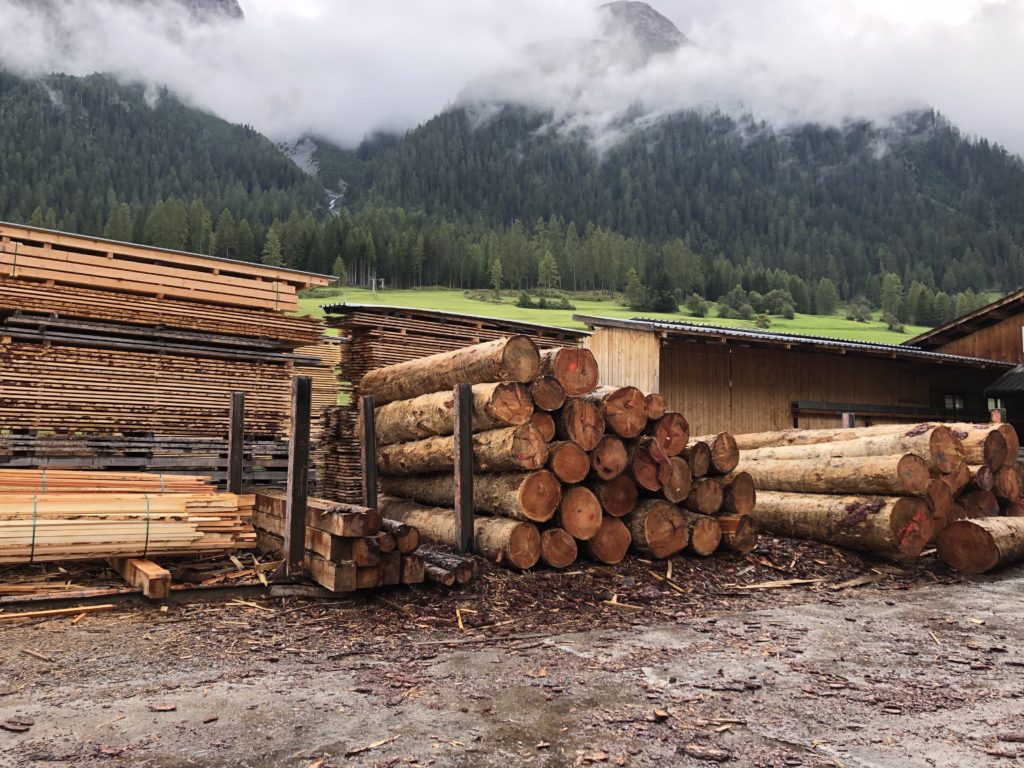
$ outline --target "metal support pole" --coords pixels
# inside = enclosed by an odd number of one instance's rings
[[[234,391],[232,395],[230,417],[228,455],[227,490],[230,493],[241,494],[243,485],[244,439],[244,415],[245,391]]]
[[[469,384],[458,384],[454,386],[455,409],[454,430],[455,434],[454,449],[454,475],[456,527],[456,535],[459,552],[470,554],[474,553],[474,537],[473,470],[472,389]]]
[[[360,441],[362,465],[364,506],[371,508],[377,508],[377,494],[376,447],[375,426],[375,404],[373,395],[363,395],[360,401],[361,412],[360,417]]]
[[[312,378],[304,376],[293,378],[291,439],[288,468],[285,537],[286,570],[288,576],[302,575],[305,544],[305,524],[307,513],[309,459],[310,455],[310,431]]]

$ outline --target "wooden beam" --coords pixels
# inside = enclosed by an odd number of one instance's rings
[[[472,386],[461,382],[453,387],[456,406],[454,416],[455,441],[453,450],[456,527],[456,535],[459,552],[471,554],[474,550],[474,524],[473,479],[474,466],[473,453],[473,439]]]
[[[300,376],[293,378],[291,440],[288,469],[285,544],[286,572],[288,576],[301,575],[303,567],[308,490],[308,477],[310,450],[310,425],[312,394],[312,377]]]
[[[227,491],[233,493],[242,493],[243,480],[244,446],[244,421],[245,391],[234,391],[232,395],[230,415],[229,434]]]
[[[361,427],[360,442],[364,506],[371,508],[377,508],[376,434],[375,425],[375,400],[373,395],[363,395],[360,401],[361,413]]]
[[[171,583],[171,575],[169,571],[148,559],[134,558],[110,558],[106,561],[127,582],[132,586],[141,589],[144,596],[153,599],[162,599],[169,596]]]

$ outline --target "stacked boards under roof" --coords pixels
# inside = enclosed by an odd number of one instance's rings
[[[323,332],[318,320],[288,315],[297,308],[300,289],[328,284],[330,278],[296,271],[0,223],[0,456],[8,457],[7,466],[42,465],[142,468],[153,454],[189,454],[188,446],[173,438],[225,438],[232,391],[246,390],[246,437],[283,441],[287,436],[292,376],[323,364],[316,353]],[[125,444],[105,442],[105,456],[80,456],[55,444],[53,434],[80,441],[83,436],[119,436]],[[205,456],[196,466],[184,457],[178,469],[219,469],[220,457]],[[141,453],[137,450],[139,437],[150,440]],[[50,432],[43,447],[33,439]]]

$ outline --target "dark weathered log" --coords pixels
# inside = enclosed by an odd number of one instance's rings
[[[691,443],[681,452],[680,456],[687,460],[691,471],[691,475],[695,478],[702,477],[708,474],[711,468],[711,453],[710,448],[707,443],[699,442]]]
[[[513,336],[376,369],[366,374],[359,385],[360,393],[373,395],[378,406],[397,401],[452,389],[456,383],[476,384],[507,381],[528,382],[539,374],[540,358],[534,343],[526,336]]]
[[[621,439],[612,435],[605,435],[590,453],[590,468],[591,476],[602,481],[608,481],[618,476],[626,469],[628,462],[628,455],[625,445]]]
[[[719,525],[722,536],[722,545],[728,549],[743,554],[747,554],[751,552],[757,547],[759,536],[757,525],[751,516],[743,514],[726,514],[715,518]]]
[[[612,565],[617,564],[625,558],[631,541],[630,531],[620,519],[610,516],[605,516],[596,535],[584,545],[588,556],[599,562]]]
[[[573,441],[560,441],[548,444],[548,469],[554,473],[562,483],[573,485],[582,482],[587,476],[590,470],[591,456]]]
[[[531,423],[473,434],[473,455],[475,472],[527,471],[543,468],[548,458],[548,445],[541,433]],[[382,474],[401,475],[427,474],[454,470],[455,436],[447,436],[383,446],[378,449],[377,456],[378,469]]]
[[[623,474],[607,482],[595,481],[588,482],[588,486],[598,499],[605,513],[614,517],[622,517],[634,510],[639,494],[636,484],[629,476]]]
[[[382,529],[394,537],[398,550],[404,555],[410,554],[415,552],[419,546],[420,542],[419,530],[414,527],[395,520],[384,519],[382,522]]]
[[[689,440],[689,425],[681,414],[674,412],[666,412],[661,417],[649,421],[645,431],[647,435],[653,436],[659,444],[665,451],[667,455],[671,457],[680,455],[686,447]]]
[[[563,529],[555,527],[544,530],[541,535],[541,561],[550,567],[560,569],[567,568],[576,561],[578,554],[578,548],[575,538]]]
[[[742,469],[750,474],[758,490],[772,490],[796,493],[841,493],[865,495],[877,494],[888,495],[923,495],[931,478],[925,461],[916,455],[908,454],[901,456],[873,456],[794,461],[780,460],[743,461]]]
[[[668,461],[672,472],[662,486],[662,493],[667,500],[675,504],[683,502],[689,494],[692,488],[693,480],[688,463],[681,456],[671,456]]]
[[[955,423],[947,425],[960,440],[964,449],[964,460],[971,465],[987,465],[994,471],[1016,459],[1016,453],[1011,456],[1006,438],[1007,430],[1000,430],[999,425]]]
[[[669,458],[662,447],[651,437],[643,437],[627,446],[629,469],[629,474],[640,488],[653,492],[659,491],[666,481],[671,479],[673,471]]]
[[[423,395],[412,399],[393,402],[375,409],[375,433],[379,446],[453,434],[455,402],[452,390]],[[533,405],[525,386],[517,383],[494,383],[473,386],[473,430],[479,432],[527,423],[533,411]]]
[[[590,403],[579,399],[568,399],[558,415],[556,421],[556,435],[563,440],[571,440],[581,446],[584,450],[589,452],[595,448],[605,432],[605,422],[597,407]]]
[[[641,391],[631,386],[624,387],[602,386],[580,398],[596,407],[609,430],[622,437],[631,438],[641,434],[647,425],[646,399]]]
[[[1009,501],[1000,501],[1000,516],[1011,517],[1024,517],[1024,500],[1020,499]]]
[[[955,498],[969,486],[972,480],[972,474],[966,462],[962,462],[953,472],[946,474],[931,471],[931,477],[943,480],[949,487]]]
[[[970,474],[971,480],[969,487],[975,490],[992,491],[995,483],[995,476],[993,470],[986,465],[970,466]]]
[[[688,511],[683,510],[682,513],[687,525],[689,534],[688,549],[699,556],[707,557],[717,551],[722,541],[722,529],[716,518]]]
[[[947,484],[938,479],[932,479],[929,483],[925,498],[930,510],[933,524],[933,536],[937,536],[949,523],[953,505],[954,498]]]
[[[1012,500],[1020,498],[1022,489],[1020,473],[1016,465],[1011,465],[1002,467],[995,472],[993,492],[1001,499]]]
[[[749,514],[754,508],[756,504],[756,488],[753,480],[749,473],[740,471],[723,478],[715,478],[723,487],[723,499],[720,511],[744,515]]]
[[[540,370],[543,375],[552,376],[560,383],[567,397],[579,397],[588,393],[597,386],[599,379],[599,368],[595,358],[589,350],[581,348],[562,347],[542,350],[540,354]]]
[[[553,519],[554,522],[578,540],[585,541],[592,539],[600,527],[602,518],[602,509],[599,501],[590,490],[582,486],[571,486],[563,490],[562,499]]]
[[[555,439],[556,431],[556,424],[551,414],[543,412],[534,412],[530,418],[530,423],[542,436],[545,442],[550,442]]]
[[[566,398],[565,392],[561,384],[552,376],[539,376],[529,383],[529,391],[536,409],[547,412],[552,412],[562,408]]]
[[[683,512],[674,505],[664,500],[656,499],[649,499],[639,503],[634,511],[627,516],[624,520],[629,530],[633,545],[640,553],[660,559],[670,557],[683,549],[689,540],[689,526]]]
[[[740,455],[735,440],[729,432],[723,432],[713,435],[691,438],[690,445],[696,442],[706,443],[710,450],[710,467],[709,472],[723,475],[731,472],[738,466]]]
[[[930,511],[926,502],[918,497],[844,496],[776,492],[760,490],[758,496],[758,503],[752,515],[760,531],[786,537],[813,540],[899,559],[912,559],[918,556],[932,537],[933,525]]]
[[[712,477],[702,477],[694,481],[690,492],[684,502],[684,506],[691,511],[706,515],[715,515],[721,510],[724,498],[724,490],[722,484]]]
[[[1000,514],[998,499],[993,492],[977,490],[962,494],[958,499],[959,504],[964,510],[964,519],[973,519],[996,516]]]
[[[497,517],[475,516],[474,521],[474,544],[476,553],[494,562],[506,563],[521,569],[531,569],[538,561],[540,554],[540,533],[534,524]],[[410,525],[418,530],[423,541],[457,547],[457,537],[455,513],[453,509],[428,507],[403,499],[391,497],[380,497],[379,502],[381,511],[388,518]]]
[[[417,554],[428,564],[441,568],[455,575],[455,584],[464,585],[472,581],[476,574],[476,564],[473,559],[458,555],[453,552],[440,549],[430,546],[420,548]]]
[[[456,583],[456,577],[454,572],[429,562],[423,561],[425,578],[429,581],[447,587],[453,587]]]
[[[651,393],[646,396],[645,400],[648,414],[648,419],[653,420],[660,419],[666,413],[667,409],[666,403],[662,395],[657,393]]]
[[[958,521],[949,526],[938,538],[938,552],[941,559],[952,568],[968,574],[978,574],[1024,559],[1024,517],[995,517],[983,519]]]
[[[550,520],[561,498],[561,486],[556,477],[545,469],[530,473],[475,474],[473,482],[473,501],[476,509],[511,518],[536,522],[545,522]],[[441,506],[454,503],[454,474],[404,477],[382,477],[383,491],[389,495]]]

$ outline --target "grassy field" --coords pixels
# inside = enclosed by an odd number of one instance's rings
[[[359,304],[378,304],[425,309],[433,309],[578,329],[586,327],[571,318],[574,313],[621,319],[640,317],[656,319],[697,322],[757,330],[752,321],[720,319],[712,313],[708,318],[694,318],[684,310],[677,314],[639,313],[612,301],[578,300],[570,297],[576,310],[553,310],[525,309],[515,306],[516,294],[505,294],[501,303],[468,298],[462,291],[443,289],[392,290],[374,293],[367,289],[349,288],[333,296],[300,299],[302,314],[323,315],[322,305],[346,303]],[[846,320],[843,315],[822,316],[797,314],[793,320],[773,317],[770,331],[777,332],[840,338],[860,341],[899,344],[927,329],[909,325],[902,334],[891,331],[878,319],[876,314],[872,322],[862,323]]]

